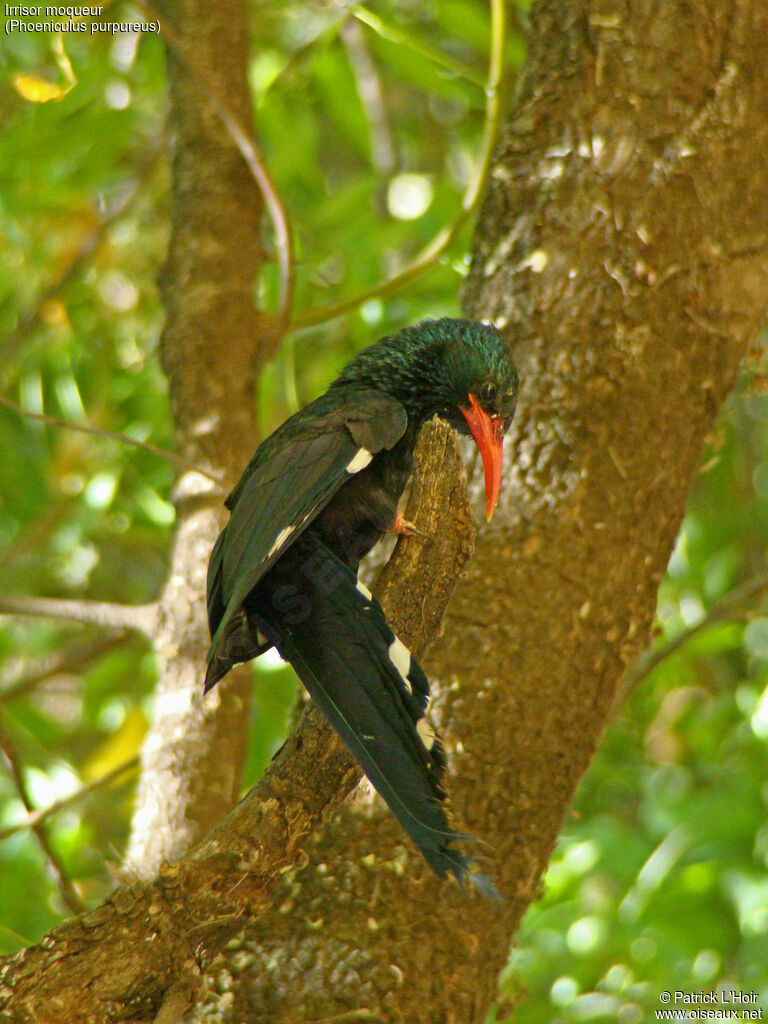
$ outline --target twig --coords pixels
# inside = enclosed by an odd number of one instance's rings
[[[181,471],[195,472],[217,484],[221,483],[224,474],[220,471],[204,468],[171,451],[122,433],[75,423],[45,414],[28,410],[0,395],[0,404],[25,417],[59,428],[76,431],[94,436],[118,441],[135,447],[172,462]]]
[[[51,598],[20,595],[0,595],[0,614],[25,615],[64,619],[118,629],[128,629],[152,637],[157,627],[159,606],[155,603],[134,606],[108,602]]]
[[[31,826],[66,905],[75,914],[84,913],[85,905],[77,893],[57,853],[52,846],[44,823],[38,822]],[[0,753],[26,811],[33,812],[34,806],[24,776],[23,768],[14,744],[10,736],[6,731],[0,718]]]
[[[504,52],[506,33],[505,0],[491,0],[492,20],[491,47],[488,78],[485,87],[488,98],[479,165],[464,195],[460,214],[451,226],[440,231],[433,238],[400,273],[346,300],[322,306],[297,314],[290,323],[293,330],[317,325],[339,317],[373,298],[389,296],[400,290],[431,267],[455,240],[476,208],[483,193],[489,171],[501,120],[501,87],[504,71]]]
[[[33,689],[53,676],[81,671],[86,666],[100,656],[125,643],[130,635],[127,630],[101,632],[86,639],[78,638],[41,657],[26,671],[0,690],[0,706],[7,704],[28,694]]]
[[[5,397],[0,396],[0,405],[10,409],[22,416],[53,426],[85,433],[90,435],[119,441],[149,452],[174,463],[180,467],[190,468],[188,462],[176,453],[122,433],[71,422],[54,417],[47,414],[34,412],[23,408]],[[203,473],[203,469],[197,471]]]
[[[290,321],[295,280],[293,244],[287,212],[262,158],[259,148],[253,136],[234,114],[220,94],[215,79],[186,46],[170,23],[165,20],[148,0],[136,0],[137,5],[144,10],[151,19],[159,23],[163,37],[179,58],[197,78],[211,101],[217,114],[244,159],[264,198],[274,229],[280,268],[280,284],[278,308],[275,320],[273,337],[260,358],[266,360],[275,353]]]
[[[140,759],[138,755],[134,755],[97,779],[86,784],[67,796],[59,799],[44,808],[31,811],[24,820],[0,830],[0,843],[18,833],[27,829],[34,829],[43,822],[63,809],[77,802],[94,792],[109,786],[124,774],[135,770],[139,767]]]
[[[398,45],[408,48],[448,71],[476,85],[480,88],[484,88],[486,83],[473,69],[459,60],[421,40],[415,38],[407,32],[390,23],[386,22],[364,6],[358,5],[352,9],[351,13],[353,17],[370,28],[383,38]]]
[[[295,69],[307,52],[316,47],[322,40],[331,38],[349,18],[349,12],[340,5],[338,11],[333,12],[335,16],[316,31],[303,37],[301,43],[291,50],[285,61],[277,72],[259,91],[257,97],[257,107],[264,99],[267,94],[274,89],[289,72]]]
[[[345,48],[355,79],[360,100],[366,112],[370,128],[371,161],[376,172],[382,175],[390,175],[396,166],[396,155],[388,122],[383,90],[379,74],[366,44],[365,38],[359,22],[349,18],[340,26],[340,37]]]
[[[284,364],[284,386],[286,406],[290,414],[298,412],[300,408],[297,386],[296,367],[295,338],[291,335],[287,335],[283,346]]]
[[[617,707],[624,703],[629,695],[657,666],[680,650],[691,638],[718,622],[735,618],[750,610],[754,600],[768,591],[768,573],[754,576],[727,594],[712,606],[701,620],[686,629],[668,642],[647,652],[636,661],[626,676],[615,701]]]

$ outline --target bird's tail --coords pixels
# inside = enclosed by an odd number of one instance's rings
[[[218,636],[209,651],[204,688],[204,693],[208,693],[230,670],[234,665],[252,660],[266,651],[272,644],[260,631],[255,623],[244,608],[228,622],[222,636]]]
[[[420,666],[390,629],[380,605],[353,574],[317,537],[301,538],[272,571],[268,596],[262,590],[258,611],[268,634],[283,655],[293,666],[312,697],[358,761],[363,770],[438,877],[451,873],[462,883],[469,877],[483,888],[483,878],[469,874],[469,860],[452,845],[457,840],[469,839],[448,827],[442,785],[446,755],[425,716],[429,698],[428,682]]]

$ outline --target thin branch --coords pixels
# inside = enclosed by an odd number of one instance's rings
[[[0,706],[25,696],[33,689],[54,676],[80,672],[97,658],[125,643],[131,635],[127,630],[101,632],[84,640],[80,637],[41,657],[23,672],[19,672],[16,678],[6,684],[0,692]]]
[[[488,78],[485,87],[488,98],[479,165],[463,197],[460,214],[451,226],[440,231],[400,273],[351,298],[300,313],[293,318],[290,328],[299,329],[317,325],[344,315],[372,298],[385,297],[397,292],[430,269],[455,240],[477,207],[484,191],[501,122],[501,85],[503,80],[506,31],[505,0],[491,0],[492,20],[491,46]]]
[[[66,429],[120,442],[148,452],[173,463],[181,471],[196,472],[215,483],[220,484],[223,478],[222,472],[203,468],[176,453],[122,433],[71,422],[43,413],[38,413],[24,408],[4,397],[0,396],[0,404],[22,416],[59,428]]]
[[[0,595],[0,614],[24,615],[64,619],[116,629],[127,629],[152,637],[158,625],[159,605],[155,603],[134,606],[108,602],[40,597],[20,595]]]
[[[647,652],[637,660],[628,672],[620,689],[615,702],[617,708],[622,705],[633,690],[660,664],[679,651],[690,639],[716,623],[741,618],[752,609],[756,600],[768,593],[768,573],[755,575],[727,594],[712,606],[701,619],[668,642]]]
[[[303,57],[321,42],[329,41],[349,18],[349,11],[340,6],[332,18],[321,27],[317,26],[315,31],[304,36],[301,43],[292,50],[283,64],[277,72],[262,88],[258,93],[257,100],[257,106],[262,103],[267,94],[278,86],[286,75],[296,69]]]
[[[0,842],[27,829],[35,829],[49,818],[94,792],[108,787],[124,775],[139,768],[140,759],[138,755],[134,755],[100,777],[82,786],[72,793],[55,801],[46,807],[36,810],[32,810],[24,820],[0,830]]]
[[[79,914],[84,913],[85,905],[77,893],[58,854],[52,846],[46,826],[41,822],[37,822],[31,826],[47,862],[50,871],[60,891],[65,903],[72,913]],[[0,751],[4,763],[13,781],[21,801],[28,812],[34,812],[34,805],[24,777],[23,765],[13,742],[0,720]]]
[[[353,19],[348,19],[340,27],[340,37],[347,53],[348,59],[354,75],[360,100],[366,112],[370,128],[371,162],[377,173],[383,175],[390,175],[396,167],[396,153],[388,121],[384,92],[379,74],[367,46],[363,31],[359,23]]]
[[[410,49],[433,63],[481,88],[485,88],[486,82],[468,65],[437,48],[413,36],[404,30],[382,19],[361,4],[352,9],[351,13],[353,17],[370,28],[383,38],[398,45]]]
[[[116,440],[143,450],[172,462],[180,467],[193,468],[180,456],[173,452],[122,433],[71,422],[59,418],[25,409],[7,398],[0,396],[0,404],[24,417],[53,426],[80,432],[98,437]]]
[[[179,58],[196,77],[211,101],[218,116],[244,159],[264,198],[274,229],[280,269],[280,282],[279,299],[273,334],[261,357],[264,361],[273,355],[290,322],[295,280],[293,244],[288,215],[280,196],[263,160],[260,150],[252,134],[238,119],[221,96],[215,79],[186,46],[174,28],[162,17],[148,0],[136,0],[137,5],[145,11],[152,20],[159,23],[163,37]]]
[[[295,342],[293,335],[287,335],[283,346],[284,364],[284,387],[286,406],[290,414],[298,412],[300,408],[297,386]]]

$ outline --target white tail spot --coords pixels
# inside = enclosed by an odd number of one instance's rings
[[[416,722],[416,728],[426,750],[431,750],[434,745],[436,739],[436,735],[431,725],[426,718],[423,717]]]
[[[411,668],[411,654],[402,642],[396,636],[388,649],[388,655],[393,665],[401,676],[409,692],[412,692],[412,688],[408,678]]]

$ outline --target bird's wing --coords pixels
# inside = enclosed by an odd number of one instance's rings
[[[382,608],[351,571],[315,535],[307,534],[288,552],[275,569],[275,585],[290,585],[294,594],[290,607],[282,610],[269,603],[255,610],[254,617],[285,659],[291,663],[317,705],[347,745],[378,792],[434,870],[441,878],[450,872],[463,882],[468,875],[469,860],[451,845],[454,840],[467,838],[452,831],[447,821],[441,781],[446,762],[442,746],[424,717],[429,699],[429,684],[420,666],[387,624]]]
[[[260,446],[227,502],[232,515],[213,549],[208,570],[208,614],[213,638],[210,659],[219,638],[251,590],[315,518],[347,479],[365,468],[377,452],[394,447],[408,426],[405,409],[395,398],[372,389],[360,389],[341,398],[329,392],[285,423]]]

